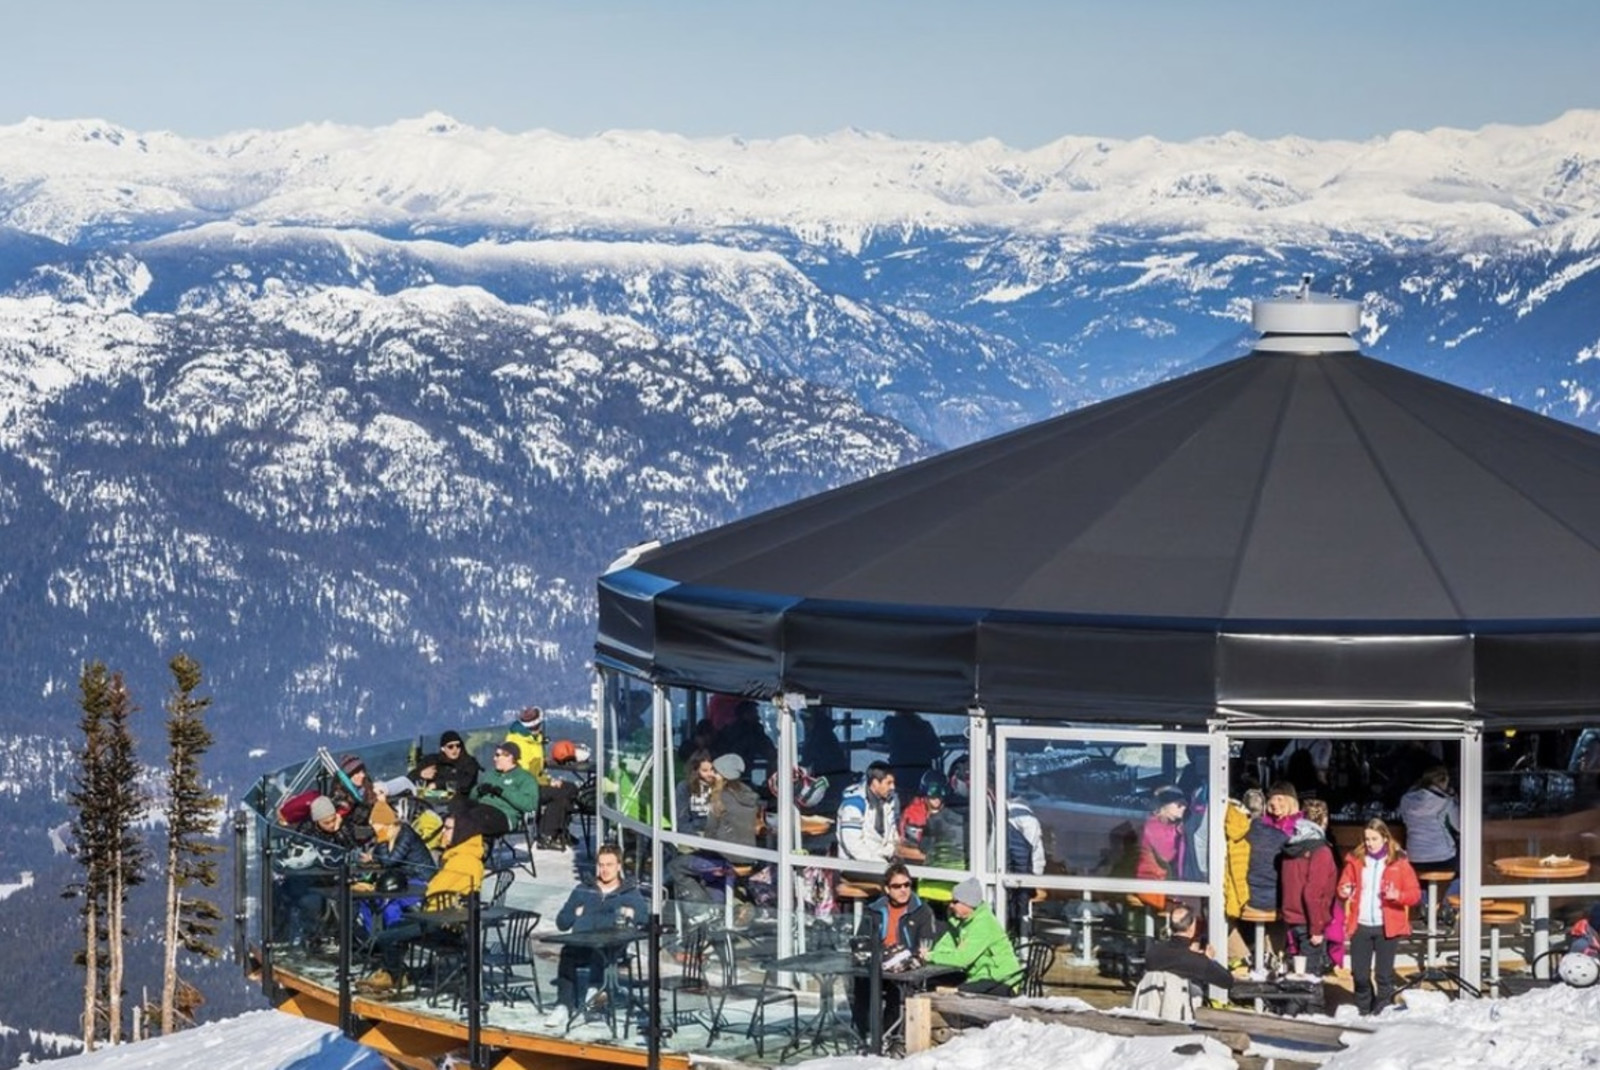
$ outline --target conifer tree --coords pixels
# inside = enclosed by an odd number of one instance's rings
[[[105,907],[110,855],[103,798],[107,743],[110,678],[106,666],[100,662],[85,664],[80,677],[80,728],[85,738],[76,777],[77,788],[69,793],[69,803],[75,811],[72,829],[76,857],[83,872],[82,880],[69,885],[64,894],[84,900],[80,911],[84,926],[84,946],[74,959],[86,969],[82,1021],[85,1051],[94,1051],[100,1035],[98,1024],[103,1012]]]
[[[214,740],[203,719],[212,698],[195,696],[203,678],[200,664],[181,652],[168,663],[175,683],[166,703],[168,740],[166,890],[163,981],[160,1012],[162,1034],[170,1034],[176,1028],[180,986],[177,967],[178,949],[215,959],[221,953],[212,941],[221,913],[214,902],[188,893],[189,888],[215,888],[218,878],[216,856],[223,848],[206,839],[213,831],[223,800],[206,788],[200,775],[200,760]]]
[[[108,840],[112,849],[105,897],[107,958],[106,1003],[109,1043],[122,1043],[122,1003],[125,967],[125,909],[130,889],[143,882],[149,852],[136,826],[147,810],[149,798],[142,784],[131,725],[132,715],[137,712],[120,671],[111,675],[106,716],[105,795]]]

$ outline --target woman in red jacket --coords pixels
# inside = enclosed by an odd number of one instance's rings
[[[1357,1007],[1361,1014],[1370,1014],[1390,1003],[1395,990],[1394,961],[1400,937],[1411,934],[1409,910],[1422,899],[1418,879],[1387,825],[1380,819],[1369,820],[1363,832],[1363,846],[1349,854],[1340,877],[1339,896],[1344,901],[1348,941],[1348,960],[1352,971]]]
[[[1326,943],[1328,928],[1332,918],[1338,874],[1338,862],[1319,825],[1308,819],[1302,818],[1296,821],[1290,840],[1283,849],[1280,866],[1281,916],[1288,928],[1291,954],[1307,957],[1309,973],[1320,976],[1327,972],[1332,966]]]

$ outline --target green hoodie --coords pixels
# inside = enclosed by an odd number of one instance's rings
[[[966,970],[966,981],[998,981],[1016,989],[1024,972],[1006,933],[988,905],[980,903],[964,921],[951,914],[948,928],[930,950],[927,961],[932,964],[956,967]]]

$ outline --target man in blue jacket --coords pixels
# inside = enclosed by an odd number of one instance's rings
[[[648,920],[650,907],[633,878],[623,874],[620,848],[608,843],[597,849],[595,875],[574,888],[555,919],[561,932],[592,932],[641,928]],[[626,943],[613,949],[563,946],[557,968],[557,1005],[545,1022],[547,1028],[565,1028],[582,1009],[595,1014],[606,1013],[612,994],[603,987],[585,1003],[587,988],[603,977],[613,957],[626,951]],[[585,967],[589,977],[586,985],[579,971]]]

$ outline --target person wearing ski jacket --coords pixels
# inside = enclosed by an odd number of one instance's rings
[[[1321,976],[1331,965],[1326,939],[1332,916],[1338,878],[1338,865],[1333,851],[1318,824],[1308,819],[1300,819],[1283,851],[1280,875],[1281,895],[1280,919],[1288,926],[1291,953],[1307,956],[1310,972]]]
[[[1400,938],[1411,934],[1410,909],[1421,901],[1421,891],[1415,872],[1385,822],[1374,818],[1365,825],[1362,845],[1348,855],[1341,874],[1337,893],[1345,905],[1348,962],[1352,973],[1357,1008],[1362,1015],[1371,1014],[1389,1004],[1395,991],[1394,960]]]
[[[957,990],[967,994],[1015,996],[1023,978],[1023,970],[1008,936],[984,898],[982,886],[976,878],[969,877],[956,885],[952,892],[951,919],[945,932],[934,944],[926,959],[929,964],[957,967],[965,971],[965,979]]]

